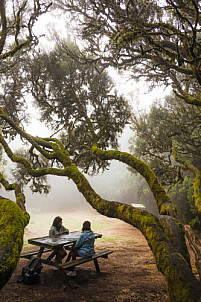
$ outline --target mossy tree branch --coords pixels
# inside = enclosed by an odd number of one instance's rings
[[[193,183],[193,197],[195,204],[196,209],[197,207],[198,213],[200,213],[201,215],[201,193],[200,189],[201,185],[201,174],[199,170],[193,165],[185,161],[178,157],[178,155],[175,148],[173,146],[172,150],[172,154],[175,160],[184,166],[188,169],[192,171],[195,175],[195,177]]]
[[[9,191],[14,190],[16,199],[16,203],[20,208],[23,212],[26,212],[25,201],[25,196],[22,192],[21,189],[18,184],[14,183],[10,184],[4,177],[2,173],[0,173],[0,183],[4,186],[5,190]]]
[[[162,186],[158,181],[157,177],[147,164],[138,159],[132,155],[126,152],[122,152],[117,150],[103,151],[102,149],[98,148],[96,144],[95,143],[91,149],[91,153],[96,156],[102,160],[112,160],[114,159],[122,162],[127,164],[128,165],[133,168],[143,176],[147,182],[154,196],[160,214],[164,214],[169,215],[173,217],[176,217],[176,210],[168,195]]]
[[[100,213],[109,217],[115,217],[124,221],[138,228],[145,237],[154,255],[157,267],[165,277],[168,284],[170,301],[184,301],[200,301],[201,297],[200,283],[194,276],[191,270],[188,253],[185,245],[184,232],[182,225],[173,218],[169,216],[162,216],[158,218],[150,213],[117,202],[104,200],[94,191],[85,177],[71,160],[68,152],[62,144],[56,139],[43,139],[35,138],[39,144],[51,143],[52,148],[57,155],[57,160],[63,165],[63,169],[48,168],[35,170],[31,168],[27,160],[15,156],[0,136],[0,141],[5,149],[11,160],[21,162],[31,175],[38,176],[45,173],[65,176],[71,179],[76,185],[78,189],[89,203],[95,209]],[[132,164],[133,158],[128,156],[129,161],[125,159],[128,155],[111,151],[113,155],[112,158],[122,159],[123,162]],[[140,169],[140,161],[134,164]],[[111,153],[104,153],[104,156],[108,155]],[[1,206],[6,206],[4,201]],[[99,151],[97,147],[93,149]]]
[[[5,44],[7,33],[7,23],[5,11],[5,0],[1,0],[3,1],[0,1],[0,9],[1,25],[0,42],[0,55],[2,52]]]
[[[61,169],[50,167],[38,169],[34,169],[28,160],[20,156],[15,155],[9,147],[1,134],[0,136],[0,142],[2,145],[7,155],[11,160],[11,161],[22,164],[29,174],[34,177],[40,177],[46,175],[51,175],[66,176],[66,169],[68,168]],[[65,161],[67,168],[68,166],[68,164],[67,164],[69,161],[68,156],[69,156],[68,152],[64,149],[59,151],[59,147],[58,149],[57,156],[53,157],[56,159],[57,157],[58,159],[62,157],[63,153],[67,154],[68,155],[66,160]],[[44,140],[40,139],[38,141],[42,142]],[[54,148],[56,149],[55,145]],[[45,144],[45,139],[44,142]]]
[[[21,6],[18,7],[16,12],[13,12],[13,16],[7,16],[6,11],[6,5],[8,5],[5,0],[0,1],[0,22],[1,26],[0,39],[0,60],[4,60],[9,57],[13,57],[21,50],[29,46],[33,43],[37,44],[37,38],[34,42],[33,27],[39,16],[47,12],[52,3],[47,3],[37,0],[33,0],[34,4],[32,10],[32,12],[28,6],[30,1],[23,1]],[[8,37],[9,34],[9,38],[13,37],[13,46],[10,50],[8,49],[4,50],[4,46],[6,45],[6,40]],[[27,34],[23,39],[20,35],[25,28],[27,29]],[[25,22],[22,22],[22,16],[27,14],[27,23],[25,27]],[[13,22],[9,25],[9,31],[8,28],[7,19],[11,21],[13,17]]]
[[[195,257],[195,265],[199,275],[200,281],[201,279],[201,249],[199,237],[195,234],[190,226],[186,225],[185,224],[185,228],[186,236],[189,242],[189,244],[194,253]]]
[[[29,215],[26,211],[25,204],[25,197],[16,183],[11,184],[5,179],[0,172],[0,183],[4,186],[6,190],[14,190],[16,198],[16,203],[10,200],[0,196],[0,289],[5,285],[11,276],[16,267],[19,260],[21,251],[23,244],[24,227],[28,224],[29,220]]]
[[[29,220],[29,215],[27,212],[23,212],[17,204],[11,200],[0,197],[0,290],[4,286],[11,276],[16,267],[20,257],[20,253],[23,245],[23,241],[24,227],[28,224]]]
[[[73,163],[66,171],[66,176],[73,180],[79,190],[90,204],[95,209],[100,213],[108,217],[112,217],[120,219],[132,225],[140,230],[145,237],[153,253],[158,270],[164,275],[167,281],[169,290],[169,297],[170,301],[178,302],[181,301],[201,301],[201,293],[200,284],[191,271],[189,257],[185,242],[183,226],[176,220],[169,216],[160,216],[159,218],[145,211],[137,209],[127,205],[112,201],[108,201],[101,198],[92,188],[87,180]]]
[[[55,154],[47,151],[44,150],[46,149],[39,147],[42,146],[48,148],[51,150],[53,149],[52,147],[52,143],[48,143],[48,140],[42,139],[35,137],[32,136],[28,134],[20,127],[6,114],[2,108],[0,108],[0,117],[4,119],[20,136],[24,138],[35,148],[45,157],[49,159],[53,159],[55,158]],[[1,134],[2,144],[4,143],[8,146],[5,141],[2,135]],[[9,146],[8,148],[8,153],[9,151]]]

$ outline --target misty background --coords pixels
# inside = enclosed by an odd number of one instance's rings
[[[92,176],[85,175],[93,188],[102,198],[113,201],[117,201],[128,204],[143,204],[147,210],[154,213],[158,212],[155,203],[153,196],[144,180],[139,180],[140,177],[128,171],[125,164],[113,160],[110,165],[110,169],[96,176]],[[66,177],[52,176],[48,176],[48,182],[51,186],[50,194],[46,195],[38,193],[32,193],[28,184],[24,190],[26,198],[26,207],[28,212],[33,212],[37,213],[44,212],[57,212],[58,214],[64,211],[74,211],[78,208],[81,210],[86,210],[91,208],[73,182]],[[133,107],[133,110],[148,110],[151,105],[156,98],[164,99],[164,88],[160,86],[150,91],[146,83],[142,80],[137,82],[130,79],[130,75],[125,72],[124,75],[118,74],[116,70],[110,68],[109,73],[114,80],[117,89],[119,93],[124,95]],[[61,21],[61,16],[54,16],[51,22],[51,16],[48,14],[40,17],[36,25],[36,31],[41,36],[39,45],[47,50],[53,47],[52,40],[52,34],[55,28],[60,35],[64,35],[63,31],[65,27],[65,20]],[[37,110],[33,106],[30,99],[30,106],[29,113],[32,119],[32,123],[25,128],[26,132],[35,136],[45,137],[50,135],[48,129],[43,126],[37,118],[39,116]],[[119,150],[129,152],[129,146],[128,139],[134,135],[128,125],[119,140]],[[9,181],[15,182],[11,177],[10,169],[15,166],[6,156],[7,165],[5,168],[5,174]],[[5,191],[4,187],[0,187],[0,195],[15,200],[14,191],[9,192]],[[149,192],[148,196],[139,195],[139,191],[143,184]],[[17,140],[10,143],[14,149],[21,147]]]
[[[146,182],[138,175],[132,173],[127,169],[127,165],[113,159],[110,165],[109,170],[94,176],[85,175],[94,190],[103,198],[112,201],[116,201],[127,204],[140,204],[144,205],[146,210],[153,213],[158,213],[154,198]],[[48,183],[51,187],[50,193],[46,195],[38,193],[33,194],[28,185],[23,189],[26,197],[26,208],[29,213],[56,212],[59,216],[63,212],[81,210],[81,211],[93,209],[86,201],[73,182],[66,177],[56,176],[47,176]],[[150,93],[144,82],[137,82],[129,79],[129,75],[122,76],[117,74],[114,70],[110,70],[111,74],[116,84],[116,89],[133,105],[133,111],[148,110],[156,98],[161,98],[165,91],[161,88],[157,88]],[[26,132],[34,136],[49,137],[50,133],[49,129],[39,122],[39,113],[36,108],[32,105],[32,100],[27,96],[30,107],[28,111],[31,117],[31,123],[25,127]],[[119,150],[129,152],[129,140],[134,134],[128,124],[119,140]],[[5,174],[9,182],[15,182],[11,175],[11,169],[15,166],[6,155],[7,164],[5,167]],[[0,187],[0,195],[15,201],[14,192],[5,191],[4,187]],[[11,149],[16,150],[22,146],[21,139],[16,139],[10,143]],[[146,196],[142,192],[145,187]]]
[[[104,172],[94,176],[89,176],[85,174],[86,177],[95,191],[103,198],[112,201],[116,201],[128,204],[143,204],[148,211],[156,213],[157,209],[152,194],[150,190],[149,198],[139,194],[141,184],[147,187],[147,185],[144,180],[139,181],[139,177],[127,170],[127,165],[114,160],[110,164],[110,169]],[[26,205],[27,211],[32,213],[51,212],[59,213],[57,214],[62,216],[62,212],[73,212],[77,210],[82,211],[86,211],[92,209],[83,196],[78,190],[74,182],[66,177],[56,176],[48,176],[48,183],[52,186],[49,194],[32,193],[28,184],[25,188],[24,191],[26,198]],[[119,141],[121,151],[129,152],[129,145],[128,140],[133,134],[133,133],[128,126],[124,132]],[[0,187],[0,195],[8,198],[15,201],[14,191],[9,192],[5,191],[4,187]],[[7,162],[6,171],[9,181],[14,181],[9,171],[13,168],[15,164],[11,162],[8,158],[6,158]],[[15,144],[15,148],[17,148],[17,141],[10,143]],[[46,130],[44,130],[45,135]]]

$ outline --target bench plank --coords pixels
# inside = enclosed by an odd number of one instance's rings
[[[44,259],[39,257],[42,263],[57,267],[58,268],[64,272],[65,272],[65,269],[74,268],[74,267],[79,265],[93,260],[96,270],[99,274],[100,270],[97,258],[108,258],[108,255],[114,252],[110,250],[105,250],[107,251],[98,252],[93,254],[91,257],[87,258],[80,258],[76,260],[63,263],[64,264],[53,261],[50,261],[50,259]],[[31,256],[37,255],[39,251],[31,251],[31,252],[23,254],[21,254],[20,258],[25,258],[30,259],[33,257]],[[43,253],[44,252],[48,252],[53,250],[48,249],[44,249]]]
[[[35,251],[31,251],[26,253],[22,253],[20,256],[20,258],[32,259],[31,258],[31,257],[38,254],[39,252],[39,250]],[[45,253],[51,251],[50,249],[46,249],[46,247],[43,251],[43,253]]]
[[[103,257],[101,258],[107,258],[108,254],[110,254],[114,252],[109,250],[108,250],[106,251],[94,253],[91,257],[87,258],[83,258],[71,261],[63,264],[59,264],[58,267],[63,270],[64,269],[66,269],[74,267],[87,262],[94,260],[94,263],[97,268],[98,268],[98,265],[97,258]]]

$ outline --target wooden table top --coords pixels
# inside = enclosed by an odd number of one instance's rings
[[[71,232],[68,234],[64,234],[57,236],[47,236],[36,238],[28,239],[28,243],[34,245],[52,249],[53,248],[59,247],[65,245],[71,244],[76,242],[80,236],[82,232],[80,231],[74,231],[76,232]],[[100,238],[103,236],[100,234],[95,233],[95,240],[96,238]]]

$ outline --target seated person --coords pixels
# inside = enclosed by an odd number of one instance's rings
[[[95,235],[91,229],[91,223],[88,221],[83,222],[82,233],[78,239],[75,245],[76,246],[73,246],[71,250],[72,260],[76,260],[76,257],[86,258],[91,257],[94,253],[94,249]],[[76,272],[73,267],[66,275],[71,277],[76,276]]]
[[[82,258],[87,258],[92,256],[94,252],[94,249],[95,235],[91,229],[91,223],[88,221],[83,222],[82,233],[76,243],[73,249],[72,250],[72,260],[76,260],[76,256],[78,256]]]
[[[62,218],[58,216],[54,218],[54,220],[52,225],[49,231],[49,236],[56,236],[64,234],[68,234],[69,232],[69,230],[62,225]],[[64,248],[62,247],[58,250],[58,254],[57,254],[55,259],[56,261],[61,263],[62,259],[66,256],[66,252]]]
[[[62,218],[58,216],[54,218],[54,220],[52,225],[49,231],[49,236],[56,236],[64,234],[69,234],[69,230],[62,225]]]

